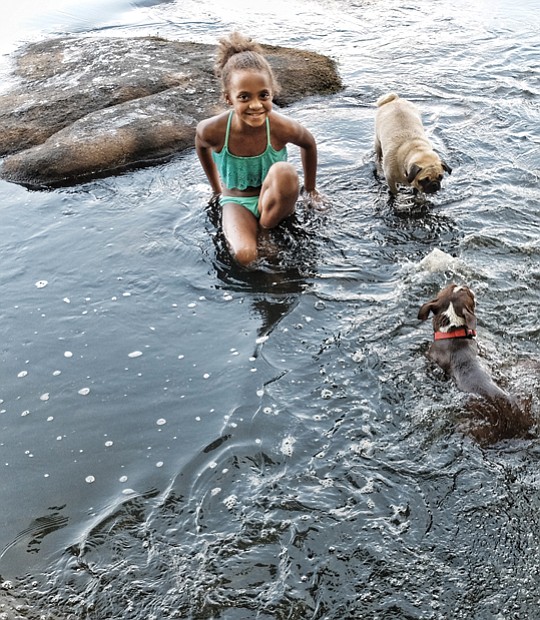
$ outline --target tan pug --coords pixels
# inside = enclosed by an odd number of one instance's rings
[[[392,92],[378,98],[375,125],[375,151],[392,195],[397,195],[398,185],[412,186],[414,190],[430,194],[439,191],[444,172],[451,173],[451,169],[434,151],[426,135],[419,112],[415,105]]]

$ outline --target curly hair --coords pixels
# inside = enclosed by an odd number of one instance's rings
[[[234,71],[247,70],[265,72],[269,77],[272,88],[273,94],[279,94],[280,88],[270,65],[264,56],[261,46],[256,42],[238,32],[233,32],[226,38],[219,39],[218,51],[214,67],[215,74],[220,79],[223,93],[227,93],[229,89],[231,75]]]

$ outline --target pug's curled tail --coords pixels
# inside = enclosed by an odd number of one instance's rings
[[[382,96],[377,100],[376,105],[379,107],[394,100],[399,98],[399,97],[395,92],[391,92]]]

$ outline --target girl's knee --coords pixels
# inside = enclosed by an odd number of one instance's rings
[[[261,193],[261,200],[264,202],[277,204],[295,202],[299,193],[299,176],[294,166],[286,162],[276,162],[271,168],[263,185]]]
[[[234,258],[239,264],[243,266],[247,266],[254,262],[258,256],[257,246],[248,245],[244,245],[232,250],[232,254]]]
[[[277,183],[280,188],[284,190],[286,188],[293,190],[298,188],[299,180],[298,174],[296,168],[291,164],[287,162],[277,162],[270,167],[269,176],[272,172],[273,179],[272,180]]]
[[[272,228],[276,226],[286,217],[290,216],[294,211],[299,192],[299,179],[298,174],[294,166],[286,162],[276,162],[271,168],[267,176],[261,192],[259,207],[261,213],[259,223],[262,228]]]

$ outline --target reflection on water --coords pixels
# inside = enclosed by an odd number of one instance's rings
[[[478,301],[480,356],[498,382],[530,404],[531,415],[538,420],[538,284],[540,273],[537,226],[538,166],[538,3],[419,3],[293,0],[253,9],[244,2],[224,4],[186,1],[60,5],[32,14],[44,37],[68,31],[118,35],[150,34],[209,42],[237,27],[265,42],[313,49],[336,58],[347,88],[333,97],[304,100],[285,111],[311,129],[320,144],[320,187],[332,205],[327,213],[311,213],[300,206],[295,218],[263,240],[265,255],[256,271],[233,266],[223,245],[216,211],[205,209],[210,193],[194,152],[170,163],[73,188],[40,194],[2,183],[2,341],[0,401],[2,497],[0,574],[29,605],[28,618],[308,618],[350,620],[358,618],[525,618],[538,616],[539,453],[536,436],[481,445],[463,429],[468,399],[424,357],[432,334],[416,318],[419,305],[452,279],[472,286]],[[454,169],[441,192],[420,203],[404,193],[391,205],[384,181],[375,177],[372,147],[374,100],[391,89],[417,102],[433,144]],[[34,37],[13,29],[11,41]]]
[[[317,230],[320,226],[320,218],[318,213],[302,206],[299,202],[295,213],[277,229],[265,231],[260,240],[260,257],[256,264],[248,268],[241,267],[230,257],[221,228],[221,223],[217,205],[209,205],[207,211],[212,228],[209,232],[213,239],[215,248],[215,267],[217,275],[227,289],[254,293],[252,304],[261,320],[261,325],[258,330],[259,342],[264,342],[282,318],[288,315],[298,302],[298,297],[308,289],[310,279],[316,275],[318,234]]]

